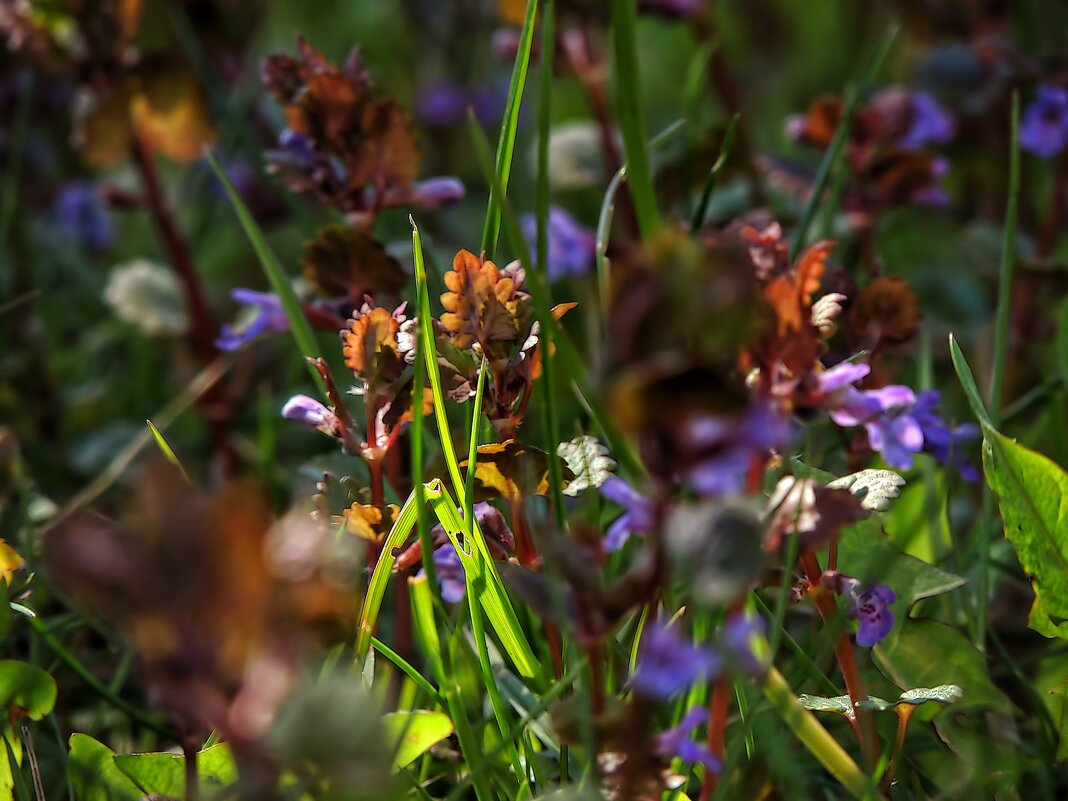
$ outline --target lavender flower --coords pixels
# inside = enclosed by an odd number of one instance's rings
[[[634,490],[624,479],[610,475],[599,488],[603,496],[610,501],[623,507],[625,512],[612,523],[606,534],[604,546],[608,552],[615,552],[622,548],[631,535],[637,533],[650,533],[655,525],[655,508],[652,501]]]
[[[317,400],[306,395],[301,394],[291,397],[282,408],[282,417],[301,424],[307,427],[333,436],[338,432],[340,425],[339,421],[334,412]]]
[[[97,250],[107,249],[113,242],[115,237],[114,224],[110,213],[101,200],[97,188],[89,182],[76,181],[68,184],[62,188],[55,202],[54,215],[59,228],[88,247]]]
[[[908,128],[896,143],[901,147],[910,150],[920,150],[932,145],[948,143],[955,135],[955,120],[930,94],[920,91],[909,93],[909,98],[911,114]]]
[[[763,640],[766,629],[763,619],[755,614],[746,613],[729,617],[722,630],[722,644],[737,668],[750,677],[757,678],[765,674],[769,666],[766,653],[758,653],[758,646]]]
[[[857,579],[846,579],[846,595],[850,602],[849,615],[858,620],[856,639],[857,644],[863,647],[872,647],[888,635],[893,625],[895,617],[888,607],[896,600],[895,593],[885,584],[876,584],[862,590]]]
[[[781,447],[790,439],[790,423],[766,404],[758,404],[748,409],[741,419],[705,415],[691,422],[685,444],[696,456],[693,467],[689,469],[687,479],[699,494],[714,497],[738,492],[743,488],[747,471],[753,459]]]
[[[643,632],[638,654],[636,670],[630,682],[636,691],[655,698],[666,699],[700,680],[707,680],[719,673],[721,663],[717,655],[709,649],[696,645],[681,637],[677,626],[669,627],[658,621],[654,621]]]
[[[678,725],[659,734],[655,739],[654,750],[660,756],[666,758],[678,757],[686,762],[704,765],[709,772],[719,774],[724,766],[705,746],[690,739],[689,734],[706,719],[708,712],[701,707],[693,707],[684,716]]]
[[[594,262],[596,243],[596,236],[593,231],[580,225],[565,209],[554,205],[549,211],[547,223],[548,250],[547,259],[547,270],[550,281],[569,276],[580,276],[588,272]],[[530,214],[523,217],[521,224],[524,236],[533,248],[537,240],[537,220],[535,215]]]
[[[424,88],[419,94],[414,107],[417,118],[426,125],[433,127],[449,127],[463,122],[470,102],[470,93],[467,87],[453,81],[440,81]]]
[[[979,480],[979,473],[968,460],[964,452],[964,443],[978,437],[980,432],[979,427],[973,424],[962,424],[949,428],[936,412],[941,400],[940,392],[936,390],[930,390],[920,393],[912,410],[912,414],[922,428],[924,436],[924,451],[931,454],[942,464],[952,464],[967,481],[974,482]]]
[[[1037,97],[1025,111],[1020,125],[1019,138],[1021,147],[1047,160],[1060,152],[1068,141],[1068,90],[1061,87],[1049,86],[1039,86]]]
[[[433,554],[436,577],[441,590],[442,599],[449,603],[457,603],[464,599],[466,588],[465,575],[460,558],[455,549],[451,543],[445,543],[437,548]],[[425,571],[421,569],[417,575],[425,575]]]
[[[413,205],[422,209],[435,209],[454,204],[465,197],[466,189],[461,179],[451,176],[439,176],[399,187],[391,187],[386,191],[384,201],[387,206]]]
[[[236,351],[254,339],[265,334],[282,332],[289,329],[289,323],[277,296],[244,288],[237,288],[231,291],[232,299],[255,309],[255,315],[250,322],[238,329],[228,324],[223,326],[215,344],[221,351]]]

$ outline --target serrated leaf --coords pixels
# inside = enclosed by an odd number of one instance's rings
[[[904,478],[893,471],[880,469],[867,469],[832,481],[827,485],[833,489],[847,489],[858,498],[865,509],[876,511],[887,511],[891,501],[899,496],[905,484]]]
[[[615,461],[609,457],[607,447],[594,437],[586,435],[575,438],[558,446],[557,455],[563,459],[575,477],[564,491],[564,495],[576,496],[586,489],[599,487],[605,482],[617,465]]]
[[[415,711],[390,713],[383,716],[383,722],[387,735],[394,743],[396,750],[393,760],[393,770],[397,771],[410,764],[434,745],[453,733],[453,725],[448,716],[440,712],[417,710]]]
[[[880,532],[877,522],[863,521],[844,530],[838,544],[838,569],[866,584],[881,582],[890,586],[896,594],[898,601],[906,610],[921,599],[948,592],[966,583],[965,579],[904,553]]]
[[[1006,536],[1013,545],[1021,565],[1031,578],[1036,598],[1028,618],[1030,627],[1048,637],[1068,638],[1068,474],[1046,457],[1022,446],[984,425],[983,465],[988,483],[998,498]]]
[[[928,702],[935,702],[947,705],[956,702],[963,696],[963,692],[959,686],[950,684],[929,688],[915,688],[904,692],[893,702],[876,697],[871,697],[858,703],[858,707],[880,711],[890,711],[901,705],[918,706]]]

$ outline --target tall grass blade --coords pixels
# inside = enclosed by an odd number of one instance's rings
[[[156,444],[166,459],[178,469],[184,479],[188,482],[190,481],[189,476],[178,457],[171,446],[162,433],[149,418],[146,423]]]
[[[205,154],[214,173],[223,186],[243,229],[250,241],[274,293],[278,296],[299,350],[304,357],[319,357],[318,348],[313,331],[285,272],[269,245],[264,234],[212,151],[206,149]],[[317,370],[309,363],[308,368],[321,393],[326,397],[326,387]]]
[[[504,188],[508,186],[514,151],[520,110],[530,59],[539,0],[528,0],[520,41],[514,64],[496,153],[495,172]],[[489,197],[481,247],[489,259],[493,256],[499,236],[501,221],[501,206],[492,192]]]
[[[704,224],[708,208],[720,175],[723,170],[732,147],[740,115],[736,113],[732,118],[726,131],[719,155],[713,165],[705,184],[697,207],[691,220],[691,231],[696,233]]]

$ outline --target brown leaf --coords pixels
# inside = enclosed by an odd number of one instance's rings
[[[357,503],[353,503],[350,508],[343,512],[346,530],[357,537],[376,543],[382,542],[388,534],[395,522],[399,513],[399,507],[392,504],[381,507]]]
[[[449,333],[454,345],[459,348],[468,348],[477,341],[486,351],[495,342],[515,342],[521,334],[522,324],[529,316],[525,293],[520,294],[515,280],[499,270],[492,261],[483,260],[466,250],[461,250],[454,259],[453,269],[445,274],[444,281],[448,291],[442,294],[441,302],[446,311],[440,317],[441,326]]]
[[[355,375],[375,390],[398,379],[406,366],[399,349],[397,334],[404,319],[401,308],[391,313],[387,308],[375,306],[370,300],[348,322],[348,327],[341,332],[345,362]]]
[[[381,243],[369,234],[357,228],[334,223],[321,229],[315,239],[306,244],[302,265],[305,276],[329,297],[349,296],[357,299],[367,295],[378,298],[383,294],[392,297],[400,294],[407,285],[408,277],[398,261],[389,254]]]
[[[559,459],[555,455],[551,456],[538,449],[524,445],[515,440],[508,440],[501,443],[495,443],[479,446],[475,471],[476,500],[499,498],[515,504],[525,497],[533,495],[545,495],[548,490],[548,458]],[[570,479],[570,472],[561,460],[561,469],[566,481]],[[459,466],[466,467],[466,459]]]
[[[401,106],[393,100],[385,100],[366,104],[363,109],[360,124],[361,137],[355,159],[350,166],[349,185],[355,189],[369,183],[378,187],[401,186],[409,184],[418,179],[420,155],[410,121]]]
[[[190,163],[201,158],[205,146],[214,141],[215,131],[207,105],[194,72],[187,65],[170,58],[149,58],[139,64],[133,74],[134,86],[130,101],[130,118],[133,131],[153,150],[181,163]]]

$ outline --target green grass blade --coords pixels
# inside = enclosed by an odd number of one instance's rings
[[[274,293],[278,296],[299,350],[304,357],[319,357],[318,348],[313,331],[283,268],[267,242],[266,238],[213,152],[207,149],[206,155],[213,171],[224,187],[240,223],[251,243]],[[326,386],[315,367],[308,363],[308,368],[321,393],[326,397]]]
[[[988,413],[970,367],[956,340],[955,336],[951,334],[949,338],[949,345],[951,357],[955,371],[974,414],[982,425],[992,427],[992,421]]]
[[[380,557],[374,568],[364,599],[358,626],[355,648],[355,662],[358,668],[362,670],[365,664],[372,637],[376,628],[381,606],[395,560],[394,551],[406,541],[416,523],[416,497],[414,489],[405,502],[393,526],[383,543]]]
[[[434,612],[433,597],[430,590],[427,575],[409,578],[409,587],[413,624],[417,640],[421,644],[439,683],[443,682],[444,664]]]
[[[841,157],[854,114],[867,89],[878,73],[898,34],[898,28],[894,24],[883,36],[871,60],[859,80],[848,94],[839,123],[833,138],[818,167],[813,183],[811,194],[806,203],[790,251],[791,262],[797,258],[806,244],[807,233],[813,221],[832,170]]]
[[[647,240],[659,228],[659,215],[655,195],[648,150],[643,108],[640,91],[641,86],[636,32],[637,0],[613,0],[612,28],[611,32],[615,77],[615,91],[618,120],[623,139],[629,175],[629,181],[642,239]]]
[[[440,480],[435,480],[426,485],[426,496],[461,559],[470,592],[472,583],[478,587],[478,598],[493,629],[501,640],[503,648],[521,675],[540,684],[542,680],[543,669],[533,652],[520,623],[476,521],[472,519],[467,548],[459,541],[458,532],[466,531],[465,521],[461,519],[455,502]]]
[[[1019,90],[1012,93],[1011,114],[1011,134],[1009,184],[1000,263],[994,350],[989,401],[989,413],[994,428],[1000,425],[1005,365],[1007,355],[1013,276],[1016,254],[1016,243],[1020,182],[1019,113]]]
[[[724,168],[733,143],[740,115],[735,113],[728,125],[721,148],[720,153],[712,167],[703,189],[699,202],[691,221],[691,232],[696,233],[704,223],[709,205],[720,175]]]
[[[603,198],[596,230],[595,262],[598,285],[598,296],[600,301],[602,316],[607,319],[609,304],[610,272],[610,261],[607,256],[607,251],[615,209],[615,199],[619,189],[626,178],[626,164],[617,171],[610,181]]]
[[[433,703],[443,708],[446,706],[445,700],[423,675],[386,644],[376,637],[372,635],[371,643],[375,650],[392,663],[406,675],[424,692]]]
[[[190,478],[171,446],[162,433],[151,420],[146,420],[146,423],[156,444],[166,459],[178,469],[184,479],[189,482]]]
[[[497,149],[495,164],[495,172],[504,188],[508,186],[514,151],[521,103],[525,87],[531,53],[538,6],[537,0],[528,0],[526,12],[515,62],[513,68]],[[481,247],[488,257],[492,258],[499,236],[501,221],[501,209],[499,203],[491,190],[489,197]]]
[[[473,514],[476,469],[477,465],[477,451],[479,443],[480,421],[483,407],[487,368],[487,363],[484,358],[479,367],[471,426],[471,431],[465,480],[465,499],[464,514],[467,525],[465,529],[469,534],[471,524],[474,519]]]
[[[423,314],[423,306],[429,303],[424,299],[427,294],[426,280],[416,282],[417,312],[417,331],[415,345],[416,356],[414,364],[413,387],[413,417],[410,433],[412,479],[416,496],[417,522],[417,531],[420,544],[423,567],[428,581],[427,589],[428,593],[437,589],[436,569],[433,559],[433,545],[429,532],[424,489],[424,416],[423,403],[425,374],[424,367],[424,342],[421,329],[429,318]]]
[[[434,411],[439,433],[439,439],[452,483],[462,505],[465,505],[466,492],[465,485],[451,437],[445,401],[437,359],[437,354],[432,325],[428,324],[432,317],[430,306],[426,272],[420,234],[413,218],[409,217],[413,230],[413,248],[419,306],[418,311],[419,319],[420,353],[429,379],[433,395]]]

